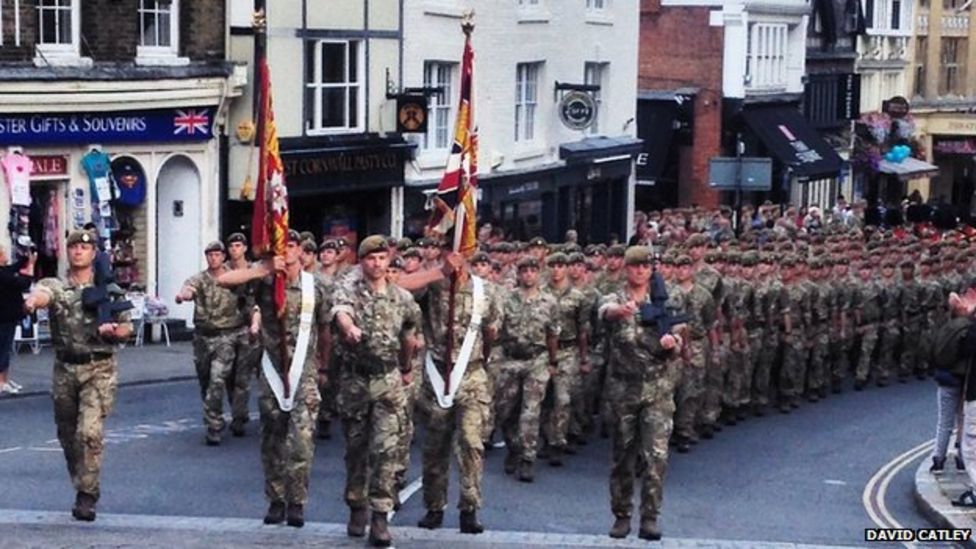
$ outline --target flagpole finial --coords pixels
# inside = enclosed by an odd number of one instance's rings
[[[470,36],[473,32],[475,27],[474,20],[475,11],[472,9],[468,9],[462,16],[462,20],[461,27],[464,34]]]
[[[252,14],[252,27],[255,32],[259,33],[263,33],[266,31],[267,21],[265,10],[263,8],[256,11]]]

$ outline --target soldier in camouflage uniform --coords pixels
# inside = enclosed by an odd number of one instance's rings
[[[321,399],[317,420],[316,436],[320,439],[331,439],[331,423],[337,412],[336,405],[336,398],[338,391],[339,373],[337,369],[340,361],[336,355],[340,351],[336,348],[329,351],[330,356],[328,366],[329,370],[326,376],[322,376],[322,383],[319,387]],[[341,273],[339,258],[341,250],[338,240],[327,237],[319,247],[319,260],[320,268],[317,274],[327,289],[333,289]]]
[[[507,474],[516,473],[520,481],[533,482],[533,466],[537,455],[541,408],[547,385],[557,366],[557,344],[560,333],[560,316],[557,302],[553,296],[539,288],[538,281],[540,266],[534,256],[528,256],[518,262],[519,287],[507,296],[503,308],[503,318],[499,340],[504,355],[495,392],[496,416],[508,449],[504,467]]]
[[[694,282],[692,259],[685,254],[674,259],[676,284],[672,285],[669,297],[670,303],[690,315],[685,345],[680,358],[679,378],[675,390],[674,438],[677,450],[682,453],[689,451],[691,444],[697,442],[699,434],[696,429],[696,423],[703,400],[705,385],[706,361],[712,346],[717,344],[718,335],[715,327],[716,307],[712,295],[702,286]],[[708,431],[704,434],[710,437],[712,432]]]
[[[701,234],[693,234],[686,240],[689,255],[694,263],[694,282],[706,289],[712,296],[716,305],[716,326],[719,336],[706,357],[706,368],[703,401],[699,411],[697,421],[701,435],[706,438],[710,438],[712,432],[721,428],[717,421],[720,416],[726,366],[722,356],[722,336],[727,322],[723,314],[723,304],[726,298],[722,274],[713,266],[721,257],[715,252],[706,253],[707,237]]]
[[[406,403],[402,380],[411,376],[415,332],[422,325],[420,309],[407,291],[387,281],[387,271],[390,258],[386,241],[382,236],[373,235],[360,242],[358,253],[362,276],[349,278],[338,287],[331,311],[339,331],[343,357],[340,375],[338,406],[342,419],[346,443],[345,450],[346,477],[345,500],[351,511],[346,531],[350,536],[359,537],[365,535],[368,507],[372,512],[370,523],[370,542],[375,546],[389,546],[392,542],[386,515],[393,510],[396,489],[397,447],[403,428],[401,421]]]
[[[911,259],[905,259],[900,263],[901,273],[901,351],[899,359],[898,379],[901,384],[907,382],[910,376],[918,374],[919,360],[918,348],[921,343],[921,335],[923,327],[922,307],[924,298],[923,287],[915,275],[915,262]]]
[[[831,275],[831,303],[830,359],[831,383],[833,393],[840,393],[850,369],[850,356],[854,341],[854,333],[851,315],[852,303],[855,291],[853,282],[849,274],[849,260],[841,256],[844,252],[840,250],[833,260]]]
[[[562,466],[562,455],[574,451],[567,441],[573,412],[582,400],[582,377],[590,373],[589,352],[589,341],[591,304],[583,293],[572,286],[568,276],[569,257],[560,251],[547,257],[547,265],[550,270],[550,280],[546,289],[556,301],[559,315],[558,363],[557,370],[550,380],[552,398],[546,401],[548,405],[544,417],[543,430],[549,449],[549,464],[555,466]]]
[[[679,376],[677,356],[681,349],[681,337],[657,333],[656,325],[643,324],[638,317],[639,306],[650,299],[651,252],[647,247],[635,246],[628,249],[625,256],[626,282],[624,286],[604,297],[599,308],[599,317],[607,322],[609,355],[606,395],[609,404],[612,435],[612,464],[610,478],[611,509],[616,519],[608,534],[615,538],[624,538],[630,533],[636,461],[640,458],[646,465],[642,468],[639,536],[644,539],[661,539],[661,532],[656,522],[660,512],[674,410],[674,390]]]
[[[423,453],[423,485],[426,514],[417,524],[422,528],[435,529],[441,526],[446,505],[450,460],[456,446],[459,467],[460,489],[460,532],[475,534],[483,532],[485,527],[478,521],[477,512],[482,505],[481,492],[484,452],[483,444],[484,422],[492,402],[484,367],[491,344],[495,337],[498,313],[490,303],[484,304],[480,327],[470,325],[475,305],[473,283],[463,257],[454,253],[448,253],[439,268],[429,268],[401,277],[400,286],[419,295],[424,322],[424,338],[432,365],[446,380],[448,360],[455,367],[462,343],[470,327],[475,335],[473,350],[450,408],[440,408],[430,382],[424,383],[419,405],[426,412],[427,422]],[[457,277],[452,333],[448,335],[448,317],[452,275]],[[454,344],[448,348],[448,337],[453,338]]]
[[[922,260],[922,308],[923,328],[919,350],[920,367],[918,377],[923,380],[926,375],[931,374],[933,365],[929,363],[928,358],[932,348],[936,330],[949,320],[940,282],[938,271],[939,260],[931,255]]]
[[[247,312],[246,295],[239,289],[233,290],[217,285],[217,277],[230,270],[224,265],[225,249],[221,242],[215,241],[207,245],[205,252],[208,268],[187,280],[175,300],[177,304],[187,301],[194,301],[194,358],[203,404],[203,420],[207,430],[205,442],[212,446],[219,445],[225,425],[222,402],[229,387],[233,387],[232,378],[236,357],[235,352],[238,341],[246,336],[250,321]],[[243,424],[239,423],[234,426],[243,431]]]
[[[501,310],[505,299],[510,290],[489,280],[493,269],[488,255],[484,252],[477,252],[471,259],[471,272],[484,280],[486,293],[493,306],[496,310]],[[489,352],[490,358],[485,366],[486,375],[490,394],[494,395],[500,367],[503,361],[500,347],[494,345]],[[484,424],[483,442],[486,450],[490,448],[492,443],[491,439],[495,426],[495,407],[493,406],[488,409]]]
[[[761,321],[761,345],[753,378],[752,397],[753,413],[758,416],[763,416],[772,396],[771,382],[775,363],[779,357],[780,343],[780,327],[782,316],[781,308],[783,288],[775,269],[777,258],[773,253],[764,253],[761,257],[761,262],[758,269],[760,279],[756,292],[754,303],[755,311],[753,315]]]
[[[602,327],[596,318],[596,311],[602,296],[594,285],[587,267],[586,258],[582,253],[569,254],[569,275],[572,286],[584,294],[585,305],[589,310],[589,324],[590,330],[588,334],[590,371],[581,377],[581,397],[574,405],[574,414],[569,433],[570,441],[580,445],[585,445],[593,427],[593,415],[597,409],[596,405],[599,397],[601,375],[605,365]]]
[[[888,385],[895,363],[895,355],[901,334],[900,325],[903,320],[901,308],[903,286],[895,276],[895,261],[889,258],[882,260],[881,279],[879,283],[881,287],[882,321],[879,342],[879,355],[877,363],[877,372],[876,383],[880,388]]]
[[[789,413],[791,409],[799,406],[798,401],[804,382],[803,375],[805,371],[806,349],[803,318],[809,305],[807,285],[799,278],[798,259],[794,256],[786,256],[781,263],[781,279],[782,287],[779,310],[782,317],[782,328],[781,333],[783,349],[783,358],[778,381],[779,408],[782,413]]]
[[[243,313],[250,323],[249,329],[241,331],[235,345],[235,360],[230,383],[230,397],[232,416],[230,431],[236,436],[243,436],[245,432],[244,425],[250,421],[249,407],[251,386],[259,365],[263,351],[259,341],[260,331],[260,320],[252,317],[255,305],[256,282],[238,288],[244,299],[237,299]],[[230,235],[227,240],[227,249],[228,259],[226,266],[229,270],[249,268],[249,264],[246,259],[247,239],[243,233],[237,232]]]
[[[874,278],[873,262],[878,260],[877,256],[872,256],[859,265],[858,274],[859,279],[855,289],[852,306],[855,329],[859,338],[859,356],[855,371],[855,390],[860,391],[865,387],[873,370],[872,365],[881,329],[883,301],[882,296],[882,288]]]
[[[329,349],[331,345],[319,345],[316,341],[328,341],[331,336],[329,322],[330,302],[320,278],[313,278],[313,293],[307,305],[311,309],[310,332],[304,362],[300,364],[282,363],[282,349],[290,362],[295,358],[302,311],[305,306],[302,289],[302,276],[312,276],[303,272],[300,260],[300,236],[292,229],[288,234],[285,254],[254,265],[250,268],[225,272],[218,279],[218,284],[232,288],[260,279],[256,297],[261,323],[261,338],[274,375],[263,369],[259,382],[261,393],[258,399],[261,422],[261,450],[265,481],[265,494],[270,504],[264,519],[265,524],[278,524],[286,520],[290,526],[299,527],[304,526],[304,507],[307,503],[309,475],[314,453],[313,435],[320,399],[317,377],[326,375],[325,369],[317,370],[317,364],[328,365],[328,357],[321,356],[321,349]],[[270,384],[269,375],[285,381],[292,368],[301,368],[299,382],[289,389],[294,398],[294,409],[284,411]],[[279,321],[275,299],[275,272],[285,275],[285,293],[284,322]]]
[[[104,445],[104,420],[113,408],[117,385],[117,344],[132,335],[132,326],[127,313],[121,313],[111,322],[99,324],[97,312],[82,305],[82,293],[94,284],[93,264],[97,249],[96,236],[86,231],[72,231],[66,241],[69,268],[66,279],[46,278],[39,281],[31,295],[24,301],[27,314],[48,307],[52,342],[55,353],[52,393],[57,434],[76,494],[72,515],[76,520],[93,521],[96,517],[96,504],[100,496],[100,476]]]
[[[810,270],[811,304],[811,324],[808,333],[808,340],[811,344],[807,380],[806,396],[811,403],[827,396],[829,379],[828,362],[828,356],[830,341],[831,304],[832,300],[831,286],[827,278],[829,270],[824,257],[813,257],[808,263]]]
[[[752,404],[752,384],[762,342],[762,314],[758,305],[758,298],[756,288],[756,270],[759,263],[759,256],[757,251],[748,251],[741,256],[739,296],[737,309],[741,318],[740,331],[738,337],[742,354],[742,379],[739,385],[735,402],[737,421],[745,420]]]

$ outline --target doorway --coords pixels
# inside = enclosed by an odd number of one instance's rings
[[[192,160],[184,156],[174,156],[165,162],[159,172],[156,185],[157,198],[156,207],[156,217],[157,221],[156,238],[157,243],[156,268],[157,277],[156,292],[167,304],[172,305],[174,298],[186,280],[200,270],[202,258],[200,197],[201,179],[199,171]],[[192,307],[170,307],[170,316],[192,322]]]

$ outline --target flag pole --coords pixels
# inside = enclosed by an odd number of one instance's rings
[[[265,154],[267,131],[267,99],[265,91],[265,79],[269,80],[266,87],[270,90],[270,76],[267,64],[267,25],[266,0],[254,0],[253,6],[254,54],[254,93],[252,110],[257,121],[256,126],[255,142],[259,145],[260,154],[258,181],[267,180],[267,161]],[[287,318],[283,313],[285,309],[278,301],[278,287],[285,283],[283,273],[275,273],[275,304],[277,309],[280,334],[280,346],[278,350],[281,363],[283,392],[286,399],[290,396],[291,390],[289,379],[290,359],[287,344]],[[262,201],[267,205],[269,201],[268,184],[258,186],[264,193],[256,193],[255,202]],[[268,227],[270,208],[265,207],[265,218],[261,221]],[[263,255],[273,257],[275,252],[272,245]],[[273,231],[264,229],[270,235]]]

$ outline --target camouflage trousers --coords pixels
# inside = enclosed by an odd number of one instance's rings
[[[246,326],[239,334],[236,342],[235,353],[235,359],[232,377],[230,401],[232,416],[232,422],[241,425],[250,421],[250,413],[248,408],[250,401],[251,387],[260,365],[264,350],[260,343],[260,338],[252,339]]]
[[[414,367],[410,382],[404,385],[405,404],[401,411],[401,435],[397,442],[396,457],[396,481],[399,489],[404,485],[410,461],[410,450],[415,432],[415,407],[424,381],[422,368]]]
[[[877,381],[881,383],[887,383],[891,376],[895,367],[895,353],[901,338],[901,331],[896,321],[889,321],[884,323],[879,331],[879,357],[876,365]]]
[[[451,408],[443,409],[438,405],[430,383],[424,383],[420,404],[427,417],[426,430],[423,451],[423,475],[424,505],[427,510],[442,511],[446,506],[450,461],[456,447],[460,487],[458,508],[463,511],[472,511],[481,508],[481,482],[483,470],[484,451],[482,438],[484,421],[493,396],[487,391],[487,378],[481,362],[472,359],[463,377]]]
[[[319,391],[322,399],[317,416],[317,422],[330,422],[337,414],[337,406],[336,402],[339,389],[340,365],[341,359],[333,352],[329,365],[325,383],[319,384]]]
[[[582,398],[582,380],[580,370],[580,363],[579,352],[574,342],[572,346],[559,350],[557,354],[558,362],[556,374],[550,378],[551,398],[545,401],[544,405],[542,426],[546,441],[551,445],[559,447],[565,447],[573,418],[574,409]]]
[[[340,391],[337,397],[338,410],[341,416],[346,445],[345,454],[346,477],[345,502],[352,509],[363,509],[368,506],[372,511],[387,513],[393,510],[396,487],[396,471],[399,465],[398,444],[403,437],[403,420],[406,398],[400,372],[396,370],[382,375],[366,376],[345,372],[340,373]]]
[[[573,404],[573,418],[570,428],[570,432],[578,436],[583,436],[593,431],[593,416],[598,412],[600,404],[600,396],[602,389],[602,382],[605,372],[605,362],[602,350],[597,352],[592,349],[589,355],[590,365],[590,370],[588,374],[581,374],[581,398]]]
[[[705,387],[705,377],[707,365],[708,345],[707,338],[701,338],[691,338],[687,341],[686,360],[679,361],[679,378],[675,391],[675,398],[676,412],[674,418],[674,430],[677,435],[692,442],[699,439],[696,430],[696,422],[702,405]]]
[[[778,383],[779,394],[783,398],[791,399],[797,397],[803,390],[806,355],[807,349],[801,332],[789,334],[783,334],[783,358]]]
[[[714,353],[710,352],[706,358],[706,366],[703,401],[698,416],[698,425],[715,425],[721,413],[723,400],[725,393],[725,378],[730,358],[729,345],[726,336],[720,346],[717,362]]]
[[[811,392],[816,392],[823,388],[828,381],[829,370],[828,369],[828,363],[830,348],[829,330],[825,324],[819,324],[815,326],[810,334],[810,340],[812,344],[809,355],[809,362],[807,372],[807,390]]]
[[[320,400],[315,371],[303,373],[296,391],[295,406],[291,412],[282,412],[264,375],[260,377],[259,385],[261,390],[258,402],[261,421],[261,454],[265,480],[265,494],[269,501],[304,505],[308,499],[309,476],[314,455],[313,437]]]
[[[855,380],[859,382],[867,382],[872,369],[873,357],[879,340],[880,328],[875,324],[867,324],[860,327],[858,331],[860,332],[859,341],[859,355],[857,364],[855,368]]]
[[[507,358],[500,366],[495,393],[495,404],[496,418],[509,451],[517,453],[522,460],[532,462],[536,459],[541,424],[540,417],[543,401],[550,378],[547,354],[543,353],[534,358],[526,360],[518,360]]]
[[[780,334],[778,329],[774,328],[761,329],[760,347],[756,353],[756,367],[753,374],[752,393],[752,404],[758,406],[768,406],[771,398],[771,382],[780,347]]]
[[[240,415],[234,414],[234,420],[246,421],[247,413],[247,400],[235,402],[235,389],[236,384],[235,365],[237,348],[246,348],[239,343],[241,338],[247,338],[246,330],[235,329],[223,331],[210,335],[195,334],[193,343],[194,359],[203,405],[203,421],[209,431],[220,432],[226,427],[223,415],[223,401],[226,396],[231,405],[232,411],[237,411]],[[242,379],[247,374],[242,371]],[[242,361],[242,370],[244,365],[246,361]]]
[[[491,351],[489,360],[485,365],[485,369],[488,393],[495,396],[501,366],[505,359],[502,350],[500,346],[495,346]],[[495,406],[490,406],[485,421],[483,435],[483,440],[487,445],[496,426],[496,413]]]
[[[898,374],[901,379],[920,372],[919,347],[921,342],[922,324],[920,315],[916,315],[911,317],[902,325],[901,352],[899,363]]]
[[[117,386],[117,359],[113,357],[84,364],[68,364],[58,361],[54,362],[52,394],[57,435],[65,457],[68,471],[76,491],[89,494],[97,500],[100,495],[100,476],[104,445],[104,421],[113,408]]]
[[[642,462],[640,514],[642,518],[656,519],[660,512],[663,496],[663,487],[668,455],[668,446],[672,428],[675,409],[674,396],[677,363],[672,362],[666,366],[665,372],[651,380],[630,380],[608,377],[606,394],[611,411],[612,463],[610,481],[611,510],[616,517],[630,517],[633,509],[633,495],[637,459]]]
[[[752,387],[754,380],[754,375],[759,361],[763,337],[762,328],[754,328],[747,331],[747,339],[746,346],[743,350],[742,367],[742,381],[738,388],[738,396],[735,401],[737,407],[747,407],[751,405],[752,401]]]
[[[851,366],[850,361],[851,350],[853,347],[854,339],[849,329],[845,334],[838,331],[832,332],[830,337],[828,358],[830,366],[830,371],[831,381],[834,386],[839,386],[847,377]]]

